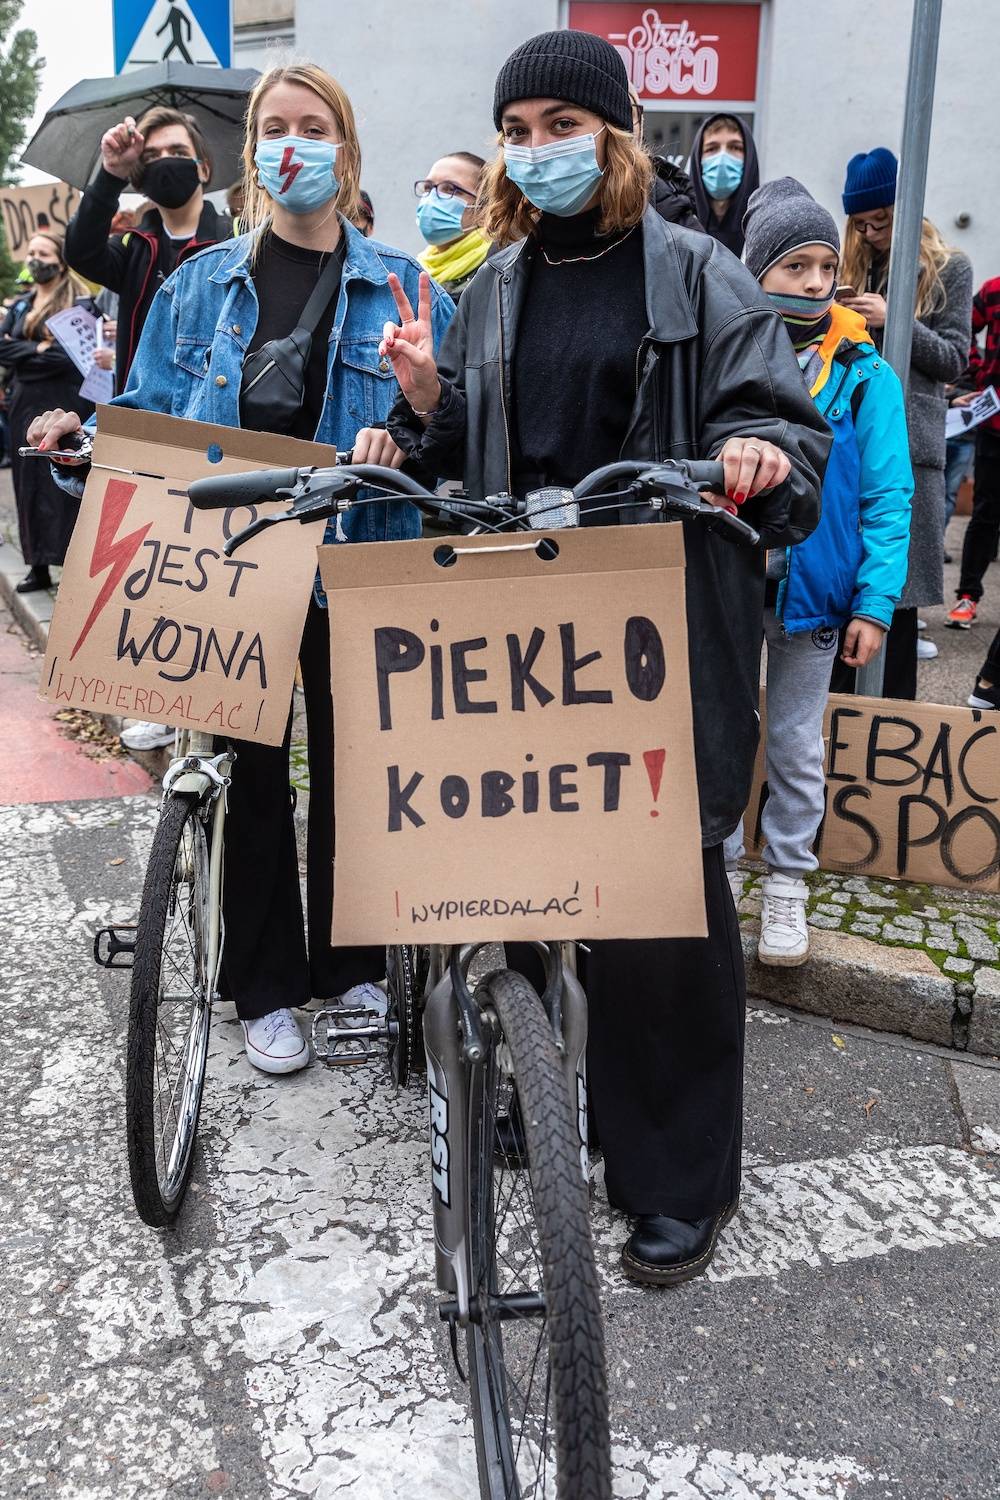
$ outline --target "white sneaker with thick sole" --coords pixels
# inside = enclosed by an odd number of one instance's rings
[[[148,751],[173,745],[175,730],[171,727],[149,721],[138,721],[121,732],[120,741],[127,749],[137,751]]]
[[[916,654],[918,660],[929,660],[937,658],[939,654],[939,648],[932,640],[923,638],[918,638],[916,645]]]
[[[745,878],[743,872],[738,869],[727,869],[726,874],[734,902],[738,906],[742,897]]]
[[[804,881],[772,871],[765,879],[762,886],[762,904],[761,931],[758,947],[758,958],[762,964],[774,966],[798,966],[807,960],[809,949],[809,932],[806,920],[806,903],[808,896],[808,888]]]
[[[309,1061],[309,1048],[291,1011],[285,1008],[250,1021],[241,1021],[245,1039],[245,1050],[249,1061],[260,1070],[273,1074],[289,1073],[305,1067]]]

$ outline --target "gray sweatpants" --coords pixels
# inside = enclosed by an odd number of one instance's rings
[[[838,631],[828,627],[787,636],[773,609],[767,609],[764,618],[766,646],[766,773],[769,790],[761,821],[764,860],[769,869],[792,875],[817,869],[818,862],[811,848],[824,812],[824,770],[823,717],[838,645]],[[725,861],[730,869],[744,853],[743,824],[725,842]]]

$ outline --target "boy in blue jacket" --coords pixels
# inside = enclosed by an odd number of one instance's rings
[[[834,441],[824,481],[820,526],[800,546],[768,555],[764,626],[767,645],[766,710],[766,769],[769,793],[762,817],[763,857],[769,871],[764,882],[759,959],[768,965],[794,966],[805,962],[809,948],[804,875],[818,866],[812,847],[825,808],[823,717],[840,630],[846,626],[842,657],[847,666],[861,667],[879,651],[906,579],[912,484],[902,386],[871,341],[863,318],[834,301],[840,244],[835,221],[796,180],[787,177],[761,186],[751,197],[745,217],[745,261],[782,316],[813,399],[833,431]],[[726,842],[726,860],[736,892],[736,862],[744,851],[741,828]]]

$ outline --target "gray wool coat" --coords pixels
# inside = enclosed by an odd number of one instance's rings
[[[942,269],[941,278],[945,294],[945,305],[914,322],[907,406],[910,455],[914,478],[908,577],[900,603],[901,608],[928,606],[943,603],[943,541],[945,494],[945,423],[947,404],[944,387],[958,378],[968,363],[971,334],[972,267],[964,252],[954,251]]]

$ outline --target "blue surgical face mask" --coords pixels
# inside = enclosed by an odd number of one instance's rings
[[[321,207],[332,199],[340,187],[334,168],[339,144],[290,136],[258,141],[254,157],[261,183],[274,202],[297,214],[309,213]]]
[[[442,199],[433,189],[418,201],[416,212],[416,221],[421,234],[427,243],[434,246],[440,246],[458,238],[463,233],[462,220],[467,204],[456,196]]]
[[[742,181],[744,170],[744,160],[725,151],[721,151],[713,155],[703,159],[701,170],[703,184],[710,197],[720,200],[728,199],[736,190]]]
[[[541,211],[563,217],[573,216],[581,211],[593,195],[604,173],[596,161],[596,134],[585,134],[538,147],[504,145],[504,156],[507,175],[533,205]]]

